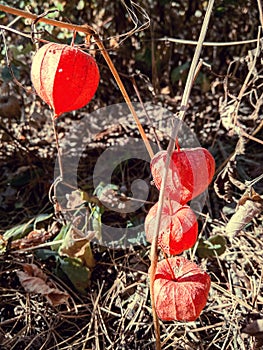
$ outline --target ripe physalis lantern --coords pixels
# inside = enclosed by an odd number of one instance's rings
[[[158,244],[166,254],[177,255],[190,248],[194,245],[197,239],[198,231],[198,225],[196,217],[191,208],[187,205],[182,205],[175,201],[165,198],[162,209],[162,213],[158,238]],[[156,221],[158,206],[158,202],[153,206],[152,206],[147,215],[145,221],[145,232],[147,241],[152,243],[155,232]]]
[[[200,194],[207,188],[211,181],[215,172],[215,160],[209,151],[204,148],[200,147],[188,149],[181,149],[178,147],[172,154],[172,156],[168,172],[167,179],[165,186],[165,192],[168,197],[182,204],[186,203]],[[167,155],[167,151],[160,151],[151,159],[151,170],[155,185],[159,189],[160,189],[164,171]]]
[[[157,315],[161,319],[165,321],[177,320],[178,321],[193,321],[197,319],[206,304],[211,283],[209,275],[198,267],[195,263],[190,261],[183,257],[172,257],[158,262],[154,280],[154,296]]]
[[[55,118],[63,113],[78,109],[86,105],[93,97],[97,89],[99,82],[99,71],[95,59],[90,55],[73,46],[54,43],[49,43],[41,47],[34,56],[31,68],[31,80],[38,95],[53,109]]]

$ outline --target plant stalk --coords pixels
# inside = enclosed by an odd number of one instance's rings
[[[189,71],[178,115],[178,123],[174,121],[174,125],[171,134],[171,138],[167,148],[167,156],[160,191],[156,219],[156,224],[151,247],[150,257],[151,261],[150,272],[150,290],[154,324],[156,337],[156,349],[159,350],[161,349],[159,320],[156,312],[154,294],[154,280],[158,258],[158,237],[162,213],[163,204],[165,196],[165,184],[167,179],[168,171],[177,136],[180,128],[184,119],[191,90],[194,81],[196,69],[201,52],[212,11],[214,0],[209,0],[208,6],[206,12],[195,51]]]
[[[101,51],[102,54],[117,83],[120,90],[123,96],[136,123],[138,129],[142,138],[146,148],[149,154],[149,155],[151,159],[154,155],[153,151],[151,147],[148,139],[140,122],[136,112],[134,108],[127,92],[115,67],[108,53],[98,35],[93,36],[97,45]]]
[[[30,19],[33,21],[37,20],[44,23],[58,27],[71,30],[74,31],[82,32],[88,35],[92,35],[96,33],[95,32],[93,28],[87,25],[76,25],[69,23],[52,19],[47,18],[38,16],[29,12],[19,9],[14,8],[9,6],[1,5],[0,3],[0,11],[1,11],[12,14],[16,16],[17,16]]]

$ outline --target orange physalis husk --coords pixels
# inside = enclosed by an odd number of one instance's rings
[[[190,261],[183,257],[173,257],[158,262],[154,280],[154,297],[157,314],[159,318],[165,321],[177,320],[178,321],[195,321],[199,316],[201,312],[206,305],[211,283],[210,277],[206,272],[201,270],[195,263]]]
[[[78,109],[86,105],[93,97],[97,89],[99,82],[99,72],[97,64],[94,58],[90,55],[73,46],[54,43],[49,43],[41,47],[34,56],[31,69],[31,80],[38,95],[53,109],[55,117],[59,116],[63,113]]]

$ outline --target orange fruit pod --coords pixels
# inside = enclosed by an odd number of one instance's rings
[[[177,320],[178,321],[195,321],[199,316],[206,304],[210,288],[211,282],[209,275],[204,271],[203,271],[194,263],[183,257],[172,257],[158,262],[154,280],[154,298],[157,314],[159,318],[165,321]]]
[[[78,109],[86,105],[93,97],[98,87],[100,75],[96,61],[92,56],[75,47],[62,44],[53,43],[49,43],[44,45],[38,50],[33,58],[31,69],[31,79],[34,87],[38,95],[54,110],[55,118],[59,116],[63,113]]]
[[[211,181],[215,172],[215,161],[210,152],[206,149],[201,147],[196,148],[182,149],[178,149],[173,152],[169,166],[167,180],[165,186],[165,194],[170,198],[182,204],[186,203],[200,194],[207,188]],[[167,151],[160,151],[151,159],[151,170],[154,182],[157,188],[160,189],[164,171],[167,155]]]
[[[158,245],[166,254],[177,255],[190,248],[194,245],[197,239],[198,231],[198,225],[196,217],[194,213],[188,205],[182,205],[175,201],[169,199],[165,199],[163,204],[158,239]],[[156,229],[156,218],[158,207],[158,201],[149,211],[145,220],[145,232],[147,241],[151,243]]]

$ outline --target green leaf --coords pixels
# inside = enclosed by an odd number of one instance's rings
[[[57,2],[56,5],[57,10],[61,12],[65,11],[64,10],[64,4],[59,2]]]
[[[69,230],[71,226],[71,224],[66,224],[68,225],[63,225],[60,231],[57,235],[53,240],[54,241],[58,241],[62,240],[66,237],[67,233]],[[62,243],[58,243],[57,245],[52,245],[51,249],[56,251],[59,250],[60,247]]]
[[[37,224],[41,223],[53,217],[53,213],[47,214],[46,212],[45,214],[41,214],[36,217],[34,221],[34,225],[33,229],[36,230],[37,228]]]
[[[146,47],[143,51],[144,52],[138,52],[135,56],[135,60],[137,61],[144,62],[142,63],[146,64],[147,68],[152,66],[152,53],[150,48]]]
[[[25,223],[15,226],[4,233],[3,237],[5,240],[12,239],[12,241],[23,238],[24,237],[30,232],[37,229],[37,224],[41,222],[45,221],[49,219],[53,216],[52,212],[51,214],[41,214],[39,215],[35,218],[33,218],[26,223]]]
[[[101,243],[102,237],[102,215],[104,211],[105,210],[101,207],[97,205],[96,206],[92,208],[92,223],[93,229],[96,233],[96,237]]]
[[[13,77],[10,71],[9,67],[6,66],[2,69],[1,73],[2,79],[6,82],[13,80]],[[12,64],[11,63],[11,68],[15,77],[19,80],[20,78],[20,69],[14,65]]]
[[[89,287],[91,275],[91,270],[87,267],[82,265],[80,259],[64,258],[65,259],[60,259],[60,266],[61,270],[65,273],[77,291],[78,291],[83,294],[87,294],[87,288]]]
[[[44,261],[53,257],[56,259],[57,265],[55,270],[55,274],[60,278],[65,279],[66,276],[69,279],[76,290],[83,294],[87,294],[87,290],[86,290],[89,286],[91,275],[91,269],[90,269],[82,264],[81,259],[73,258],[61,258],[57,252],[52,251],[48,249],[38,249],[35,253],[36,257]]]
[[[13,241],[17,239],[23,238],[25,236],[30,232],[33,230],[33,226],[34,218],[29,221],[29,222],[22,224],[16,226],[8,230],[3,234],[3,238],[6,240],[7,240],[11,239]]]
[[[58,257],[58,253],[54,251],[47,249],[37,249],[35,252],[35,256],[41,260],[44,261],[51,258],[52,257],[58,258],[56,257]]]
[[[205,258],[217,256],[221,255],[225,252],[226,248],[226,241],[224,237],[220,235],[216,235],[214,236],[209,238],[208,240],[200,239],[199,242],[197,249],[197,255],[201,258]]]
[[[187,62],[173,69],[171,73],[171,80],[173,84],[177,82],[182,79],[185,79],[190,65],[190,62]]]

